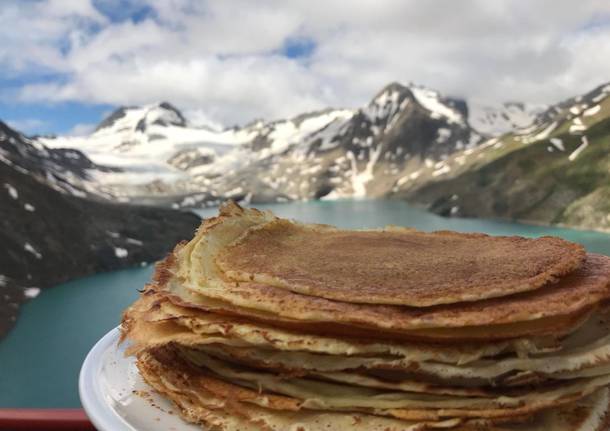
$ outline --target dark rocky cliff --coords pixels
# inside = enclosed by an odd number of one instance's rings
[[[66,157],[65,152],[59,152],[34,145],[26,138],[0,122],[0,229],[0,336],[8,330],[17,317],[18,307],[27,297],[28,287],[45,288],[76,277],[153,262],[169,251],[177,242],[191,237],[200,220],[195,214],[159,208],[115,203],[89,196],[85,190],[80,190],[62,180],[66,175],[86,177],[91,163],[85,156],[73,151]]]

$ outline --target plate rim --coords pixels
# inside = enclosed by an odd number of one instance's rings
[[[103,431],[111,431],[134,430],[116,411],[109,406],[105,399],[98,377],[101,371],[102,363],[101,359],[103,355],[111,346],[119,341],[120,327],[118,326],[108,332],[100,339],[96,343],[88,353],[81,367],[79,375],[79,397],[84,410],[86,414],[96,429]]]

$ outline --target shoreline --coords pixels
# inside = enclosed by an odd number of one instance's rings
[[[11,281],[4,278],[0,284],[0,343],[14,326],[20,314],[20,307],[29,300],[24,293],[25,289],[20,288]]]
[[[429,213],[445,219],[481,220],[488,221],[495,221],[508,223],[521,224],[527,226],[545,227],[554,228],[560,228],[586,232],[608,234],[610,235],[610,228],[598,228],[567,224],[563,223],[546,223],[541,221],[522,219],[515,219],[500,217],[470,217],[460,216],[456,217],[450,216],[446,216],[430,211],[427,206],[400,198],[389,197],[388,200],[393,200],[403,202],[413,207],[420,209]],[[369,199],[373,200],[376,198],[371,198]]]

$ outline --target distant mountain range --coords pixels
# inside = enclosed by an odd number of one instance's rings
[[[167,103],[141,107],[122,107],[108,118],[88,137],[37,138],[40,143],[52,148],[75,148],[83,150],[96,164],[106,166],[105,170],[92,172],[93,181],[86,186],[124,201],[170,205],[174,207],[193,207],[211,205],[228,198],[258,202],[389,195],[399,177],[417,170],[422,165],[436,164],[456,151],[473,148],[484,141],[486,135],[475,130],[468,124],[468,107],[464,101],[442,97],[439,93],[425,88],[392,83],[378,93],[368,105],[358,109],[330,109],[304,114],[291,119],[268,122],[256,121],[246,126],[219,131],[189,126],[178,110]]]
[[[492,107],[446,97],[435,91],[420,86],[392,83],[384,88],[365,106],[355,109],[329,109],[303,114],[291,119],[271,121],[255,121],[245,126],[219,130],[191,126],[179,110],[167,103],[138,107],[123,107],[114,112],[89,136],[37,138],[36,143],[55,149],[69,148],[82,150],[96,165],[88,169],[90,179],[84,182],[77,178],[76,184],[89,192],[127,202],[186,208],[209,206],[229,198],[251,202],[277,202],[295,200],[373,197],[391,197],[405,199],[443,215],[506,218],[538,223],[557,223],[595,229],[610,229],[606,205],[608,193],[607,130],[609,85],[603,85],[588,93],[551,106],[533,106],[514,102]]]

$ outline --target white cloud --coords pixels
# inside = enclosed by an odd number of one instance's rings
[[[579,2],[546,0],[534,2],[471,0],[434,0],[430,1],[368,0],[348,4],[342,1],[241,1],[204,2],[181,0],[136,0],[152,7],[156,15],[139,22],[113,22],[96,10],[89,1],[59,1],[35,3],[24,8],[8,3],[0,4],[0,38],[11,42],[0,47],[0,68],[7,73],[31,73],[42,70],[58,72],[62,79],[26,84],[19,91],[22,101],[75,101],[121,105],[169,101],[200,116],[202,122],[231,125],[262,117],[281,117],[327,106],[352,106],[364,103],[389,81],[418,82],[439,89],[447,94],[495,102],[508,99],[547,104],[583,92],[610,78],[610,3],[597,0],[584,0]],[[316,47],[309,58],[291,59],[278,54],[287,39],[301,37],[315,41]]]
[[[87,135],[94,131],[97,125],[96,124],[88,123],[79,123],[75,125],[68,131],[68,133],[66,134],[73,136],[80,136]]]
[[[207,128],[212,130],[221,131],[224,127],[224,125],[213,120],[211,120],[204,110],[200,109],[189,109],[182,112],[187,119],[190,124],[197,127],[202,127]]]
[[[62,53],[73,42],[86,38],[94,25],[106,25],[108,20],[94,8],[90,0],[49,0],[37,2],[11,1],[0,2],[0,64],[6,68],[6,72],[37,72],[33,68],[43,72],[54,71],[69,71],[71,68]]]
[[[48,123],[42,120],[34,118],[27,118],[23,119],[7,119],[6,121],[9,126],[14,129],[24,133],[35,133],[44,127],[48,126]]]

